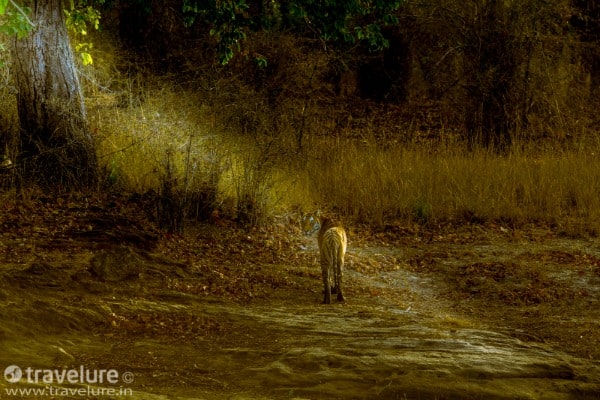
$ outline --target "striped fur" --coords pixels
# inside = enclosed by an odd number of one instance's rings
[[[320,218],[318,214],[305,214],[302,219],[302,228],[305,234],[312,234],[318,230],[318,243],[320,252],[322,275],[324,287],[324,304],[330,304],[331,300],[331,293],[336,293],[338,301],[342,302],[344,299],[342,288],[342,279],[344,260],[347,244],[347,238],[346,233],[342,227],[338,226],[329,218]]]

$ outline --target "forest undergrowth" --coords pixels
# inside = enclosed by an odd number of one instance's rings
[[[96,133],[100,159],[105,167],[105,181],[107,185],[131,192],[159,191],[164,180],[173,182],[181,201],[193,217],[206,220],[225,218],[255,225],[268,224],[273,217],[299,210],[325,209],[351,221],[382,226],[395,220],[432,224],[448,221],[472,223],[498,221],[517,227],[536,222],[552,225],[564,233],[576,235],[597,234],[600,205],[600,157],[596,136],[588,135],[570,143],[517,141],[508,152],[499,153],[488,149],[469,150],[450,130],[426,131],[411,130],[401,121],[388,121],[379,128],[375,125],[376,114],[364,118],[363,127],[346,129],[334,137],[323,135],[304,135],[301,149],[297,148],[297,132],[290,129],[273,132],[263,126],[269,115],[252,114],[255,131],[244,134],[224,123],[230,113],[240,112],[239,105],[231,104],[232,110],[219,113],[216,108],[198,104],[195,93],[163,89],[147,90],[144,103],[121,108],[113,104],[101,105],[97,97],[90,103],[92,124]]]
[[[337,93],[329,77],[331,56],[311,49],[294,38],[257,36],[250,46],[271,60],[268,69],[251,68],[240,58],[225,67],[215,67],[211,60],[200,60],[197,53],[178,55],[185,60],[178,73],[161,73],[136,62],[111,39],[98,34],[93,66],[80,66],[89,120],[101,168],[101,190],[143,194],[152,192],[176,210],[165,219],[180,219],[178,215],[202,221],[217,222],[225,220],[252,226],[268,225],[278,216],[320,209],[335,213],[349,222],[383,227],[395,222],[424,224],[501,222],[515,228],[533,223],[550,224],[559,232],[575,236],[597,235],[600,205],[600,138],[583,116],[560,132],[544,132],[540,124],[531,122],[530,131],[515,132],[511,147],[501,150],[469,146],[460,133],[464,122],[447,100],[436,101],[417,98],[418,89],[402,104],[381,103],[349,94]],[[14,96],[3,96],[3,126],[10,131],[17,130]],[[14,186],[16,179],[4,171],[4,186]]]

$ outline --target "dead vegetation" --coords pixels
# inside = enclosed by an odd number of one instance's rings
[[[468,297],[476,297],[482,300],[490,300],[499,301],[510,306],[525,306],[544,303],[551,303],[572,299],[575,294],[569,286],[549,277],[540,269],[523,264],[511,262],[495,262],[487,263],[481,262],[458,267],[455,285],[459,292]]]

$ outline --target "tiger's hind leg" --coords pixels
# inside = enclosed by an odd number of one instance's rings
[[[335,280],[331,283],[331,292],[332,294],[336,294],[338,289],[338,284],[337,279],[333,279]]]
[[[324,287],[324,297],[323,304],[330,304],[331,302],[331,292],[330,279],[329,275],[330,275],[329,265],[325,263],[322,263],[322,271]]]
[[[343,259],[337,259],[334,267],[335,269],[335,285],[336,289],[337,299],[340,303],[345,301],[342,290],[342,279],[343,263]]]

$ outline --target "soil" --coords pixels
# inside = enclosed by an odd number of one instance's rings
[[[82,195],[5,201],[0,212],[0,303],[0,366],[5,369],[5,379],[0,379],[0,398],[271,399],[600,399],[600,241],[594,237],[575,237],[561,233],[561,228],[538,225],[516,228],[497,223],[445,224],[434,226],[391,224],[383,228],[350,227],[345,276],[345,302],[323,305],[315,237],[302,237],[294,218],[282,218],[267,228],[245,230],[220,219],[211,224],[189,224],[185,235],[167,235],[157,230],[148,219],[143,200],[117,197],[94,199]],[[117,370],[117,381],[92,382],[90,371]],[[59,380],[63,371],[75,374],[87,370],[87,379]],[[18,366],[23,375],[17,383],[8,382],[15,374],[9,366]]]

